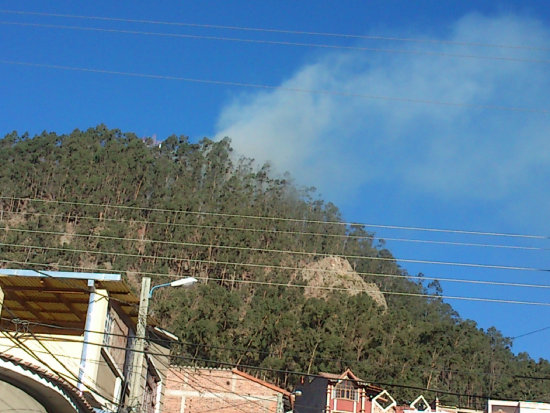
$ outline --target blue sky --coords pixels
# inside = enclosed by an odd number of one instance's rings
[[[346,221],[374,224],[537,235],[543,238],[488,236],[373,228],[398,258],[546,269],[549,265],[550,195],[547,190],[550,171],[550,11],[545,2],[407,1],[237,1],[93,2],[78,5],[74,2],[0,1],[0,133],[48,130],[63,133],[102,124],[144,136],[188,135],[192,138],[230,136],[237,151],[260,162],[269,161],[276,172],[290,171],[297,184],[317,187],[323,198],[340,206]],[[495,326],[511,338],[550,325],[550,307],[449,300],[464,318],[472,318],[483,328]],[[549,285],[549,272],[411,263],[402,263],[410,273],[435,277]],[[548,289],[442,282],[445,295],[543,302],[550,303]],[[550,329],[514,340],[514,351],[528,351],[532,356],[550,358]],[[360,37],[327,36],[214,28],[203,25],[274,29],[304,32],[352,34]],[[391,238],[415,239],[535,248],[525,249],[402,242]],[[53,14],[157,21],[153,23],[61,17]],[[242,83],[269,86],[263,89],[215,84],[210,81]],[[176,22],[203,26],[159,24],[163,22]],[[96,71],[66,70],[70,67]],[[112,72],[134,73],[136,77]],[[141,75],[178,78],[154,78]]]

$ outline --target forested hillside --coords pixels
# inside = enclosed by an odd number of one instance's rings
[[[495,330],[481,331],[473,321],[463,319],[438,298],[385,294],[387,309],[375,303],[366,293],[351,295],[338,289],[316,296],[304,294],[302,270],[328,256],[347,257],[352,267],[366,282],[376,283],[381,291],[437,295],[440,286],[413,282],[394,261],[391,252],[373,242],[373,235],[360,226],[343,225],[338,207],[320,200],[312,188],[297,188],[289,178],[274,177],[267,165],[257,170],[250,159],[234,157],[229,140],[191,142],[185,137],[172,136],[160,143],[101,126],[65,135],[47,133],[34,137],[12,133],[0,140],[0,189],[0,264],[4,267],[79,271],[121,272],[136,287],[142,275],[150,276],[156,284],[189,275],[201,278],[201,285],[191,290],[161,289],[154,295],[153,314],[183,340],[174,362],[215,366],[220,362],[261,368],[252,372],[289,389],[300,377],[289,372],[342,372],[347,366],[366,381],[383,385],[402,401],[415,399],[421,388],[438,389],[441,401],[475,407],[486,403],[480,396],[529,400],[550,400],[548,382],[524,377],[550,377],[550,365],[546,360],[534,361],[526,354],[514,355],[510,350],[510,341]],[[437,393],[423,392],[426,397],[435,397]]]

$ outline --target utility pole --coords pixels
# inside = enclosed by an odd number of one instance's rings
[[[160,284],[151,288],[151,278],[143,276],[140,297],[140,301],[134,348],[134,352],[130,380],[130,391],[129,406],[133,412],[140,412],[143,401],[145,384],[147,373],[147,364],[144,365],[145,355],[145,346],[147,319],[149,301],[156,289],[163,287],[190,287],[198,281],[195,277],[188,277],[176,280],[169,283]]]
[[[149,277],[143,277],[140,296],[140,301],[137,326],[134,346],[134,350],[130,382],[130,406],[137,412],[141,411],[141,405],[143,402],[143,397],[144,385],[147,371],[144,365],[145,353],[144,355],[146,333],[147,317],[149,302],[149,295],[151,280]]]

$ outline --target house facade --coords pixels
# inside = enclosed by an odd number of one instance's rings
[[[77,412],[82,413],[90,413],[95,412],[93,408],[74,386],[62,378],[26,361],[14,357],[4,353],[0,353],[0,395],[2,411],[44,413],[52,412],[67,413]]]
[[[236,369],[218,369],[172,366],[168,372],[167,377],[167,386],[163,413],[189,413],[212,412],[218,411],[226,413],[284,413],[292,410],[291,401],[291,394],[286,390]]]
[[[307,379],[297,386],[295,391],[296,395],[294,407],[295,413],[367,413],[395,413],[396,404],[389,394],[379,387],[363,382],[348,369],[341,374],[321,373],[317,376]]]
[[[167,334],[161,330],[152,328],[148,330],[149,346],[141,367],[132,365],[139,300],[117,274],[76,273],[1,269],[0,274],[0,353],[9,359],[0,360],[0,399],[6,397],[14,386],[25,394],[29,404],[42,405],[45,411],[68,412],[85,412],[90,405],[96,412],[133,412],[161,413],[169,350]],[[57,392],[60,398],[70,399],[71,392],[77,395],[76,401],[69,402],[66,410],[47,405],[52,399],[52,391]],[[140,400],[131,399],[131,377],[137,371],[142,372]],[[44,381],[50,379],[59,384],[44,385]],[[86,404],[81,407],[77,398],[84,398]],[[13,371],[21,372],[18,377]]]
[[[548,413],[550,410],[550,403],[520,401],[519,401],[488,400],[487,413]]]

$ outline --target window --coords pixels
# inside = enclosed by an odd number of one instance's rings
[[[109,308],[106,315],[105,322],[105,326],[103,339],[103,343],[105,346],[109,346],[111,344],[110,341],[113,325],[113,317],[111,311],[111,309]]]
[[[143,406],[142,411],[148,413],[154,413],[156,409],[158,402],[160,379],[153,365],[149,359],[147,359],[147,372],[144,395]]]
[[[116,366],[120,372],[124,371],[126,348],[128,344],[128,334],[129,330],[127,325],[122,320],[113,307],[109,307],[105,320],[105,329],[103,337],[103,342],[104,348],[111,357]]]
[[[348,380],[344,380],[336,385],[334,393],[335,398],[343,399],[347,399],[351,400],[356,401],[358,400],[358,396],[357,389],[354,384],[354,383]]]

